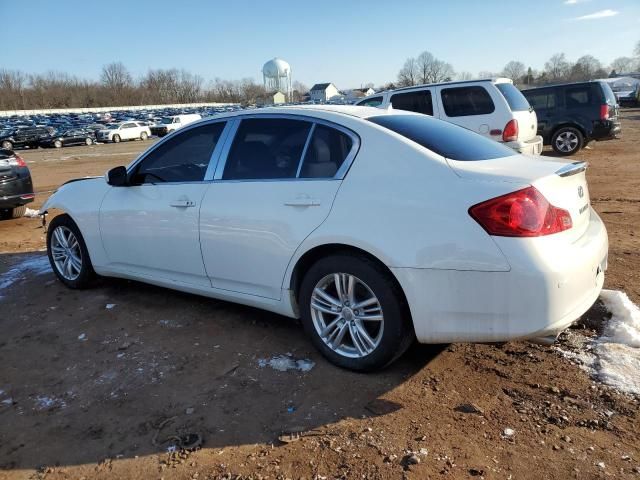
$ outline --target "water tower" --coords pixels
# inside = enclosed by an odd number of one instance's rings
[[[285,61],[277,57],[265,63],[262,69],[263,77],[264,87],[268,92],[279,91],[283,93],[287,96],[287,100],[291,101],[292,90],[291,71],[290,65]]]

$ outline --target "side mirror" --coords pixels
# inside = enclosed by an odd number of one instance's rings
[[[109,185],[116,187],[127,186],[127,169],[123,166],[118,166],[108,171],[106,175],[106,180]]]

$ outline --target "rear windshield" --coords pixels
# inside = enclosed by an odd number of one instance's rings
[[[513,111],[526,111],[530,109],[529,103],[525,97],[520,91],[517,87],[510,83],[497,83],[496,86],[506,100],[512,112]]]
[[[464,128],[453,124],[422,115],[389,115],[371,116],[368,120],[376,124],[389,129],[448,159],[463,161],[471,161],[486,160],[516,155],[514,150]]]

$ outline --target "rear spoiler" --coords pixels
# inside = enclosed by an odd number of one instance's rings
[[[555,174],[561,177],[566,177],[570,176],[586,171],[588,164],[587,162],[577,161],[579,162],[574,162],[570,164],[567,164],[555,172]]]

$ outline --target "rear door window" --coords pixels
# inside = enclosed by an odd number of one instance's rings
[[[317,123],[307,148],[299,177],[302,178],[333,178],[336,174],[351,150],[353,143],[352,139],[344,133],[333,128],[318,124]]]
[[[485,88],[481,86],[466,86],[462,87],[445,88],[441,90],[442,101],[445,113],[449,117],[455,117],[490,114],[495,111],[495,106],[491,97]]]
[[[393,107],[395,109],[410,111],[427,115],[433,116],[433,107],[431,90],[422,90],[420,91],[415,91],[403,93],[398,93],[393,95],[390,100]]]
[[[287,179],[296,177],[304,148],[311,128],[311,122],[289,119],[263,118],[259,119],[246,119],[242,120],[235,137],[227,159],[222,180],[273,179]]]
[[[405,114],[391,115],[393,114],[372,116],[368,120],[395,132],[448,159],[464,161],[475,161],[509,157],[517,154],[514,150],[490,139],[462,127],[426,116]]]
[[[510,83],[497,83],[496,86],[497,88],[506,100],[512,112],[513,111],[527,111],[530,109],[530,105],[526,98],[517,87]]]
[[[556,107],[556,98],[555,91],[551,90],[540,90],[536,91],[526,92],[526,96],[529,102],[534,109],[534,110],[538,110],[551,109]]]

